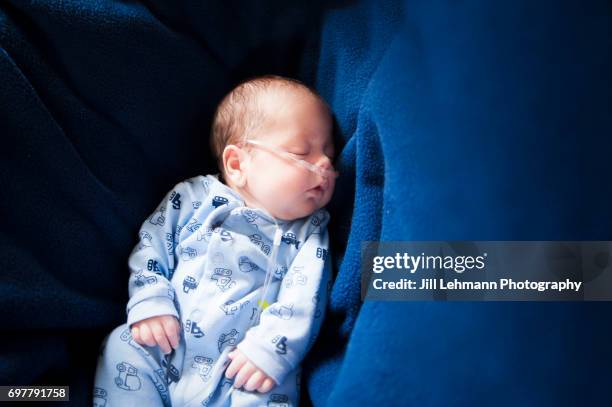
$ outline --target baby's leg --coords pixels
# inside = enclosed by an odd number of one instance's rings
[[[299,384],[301,367],[298,366],[295,370],[288,374],[284,382],[277,386],[267,393],[251,392],[240,389],[235,389],[230,396],[231,400],[231,407],[253,407],[257,406],[280,407],[297,407],[299,404]]]
[[[142,346],[134,341],[126,324],[123,324],[112,331],[103,342],[96,372],[94,394],[94,406],[114,407],[119,406],[171,406],[167,383],[166,374],[167,369],[161,366],[162,354],[158,347]]]

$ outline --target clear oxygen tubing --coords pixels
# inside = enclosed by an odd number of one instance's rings
[[[245,139],[243,143],[248,143],[253,145],[258,146],[273,152],[282,157],[284,157],[290,160],[304,168],[321,176],[324,178],[335,178],[339,177],[339,173],[332,169],[328,169],[315,165],[304,160],[296,158],[292,153],[283,150],[270,144],[261,142],[261,141],[250,139]]]
[[[260,298],[257,302],[257,312],[255,313],[256,317],[251,322],[246,330],[259,323],[260,314],[262,310],[262,306],[267,294],[276,266],[277,258],[283,232],[276,219],[267,212],[266,210],[262,209],[270,218],[274,220],[275,226],[275,231],[271,253],[268,259],[266,275],[262,289]],[[183,405],[188,407],[195,406],[200,406],[199,398],[204,391],[198,393]],[[223,405],[235,389],[236,388],[232,385],[228,392],[220,399],[218,401],[220,405]],[[236,348],[235,344],[234,346],[227,346],[219,357],[224,359],[228,354]],[[210,386],[215,382],[211,382]],[[225,371],[225,366],[222,367]]]

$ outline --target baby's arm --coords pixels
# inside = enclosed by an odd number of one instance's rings
[[[318,233],[310,234],[299,251],[281,285],[277,301],[266,308],[261,315],[260,324],[248,330],[244,339],[237,345],[237,349],[243,353],[253,365],[261,369],[278,384],[283,382],[287,374],[297,367],[316,338],[324,316],[327,297],[327,286],[331,277],[330,262],[328,258],[328,236],[326,228],[328,214],[323,219],[317,218],[321,223]]]
[[[169,192],[153,214],[143,224],[139,233],[140,240],[127,261],[131,272],[129,280],[129,291],[130,299],[127,306],[128,323],[135,341],[143,345],[153,346],[158,345],[166,354],[171,351],[170,346],[177,348],[180,336],[180,324],[178,320],[179,314],[174,303],[175,293],[170,281],[175,267],[174,247],[182,226],[188,222],[193,212],[191,197],[197,184],[187,181],[178,184]]]

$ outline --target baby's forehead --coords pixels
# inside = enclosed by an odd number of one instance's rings
[[[297,141],[314,138],[325,144],[331,143],[332,124],[331,112],[323,100],[307,88],[290,85],[272,86],[261,90],[255,99],[252,112],[257,123],[255,132],[262,136],[265,131],[256,131],[265,129],[270,125],[275,127],[275,129],[282,128],[283,140],[270,140],[268,136],[269,141]]]
[[[293,85],[288,85],[274,84],[259,90],[253,99],[252,103],[260,104],[264,103],[273,104],[282,104],[283,107],[295,107],[307,100],[318,100],[318,98],[314,95],[308,89]]]

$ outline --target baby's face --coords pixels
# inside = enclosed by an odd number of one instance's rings
[[[332,196],[335,184],[335,177],[324,177],[299,165],[292,160],[260,146],[247,144],[250,150],[248,163],[245,167],[247,180],[245,188],[247,205],[266,209],[274,217],[284,220],[293,220],[307,216],[328,203]],[[334,155],[331,118],[326,109],[317,98],[304,91],[286,91],[270,93],[262,97],[262,113],[265,118],[254,134],[249,134],[245,136],[290,153],[296,158],[327,169],[333,169],[332,162]]]

